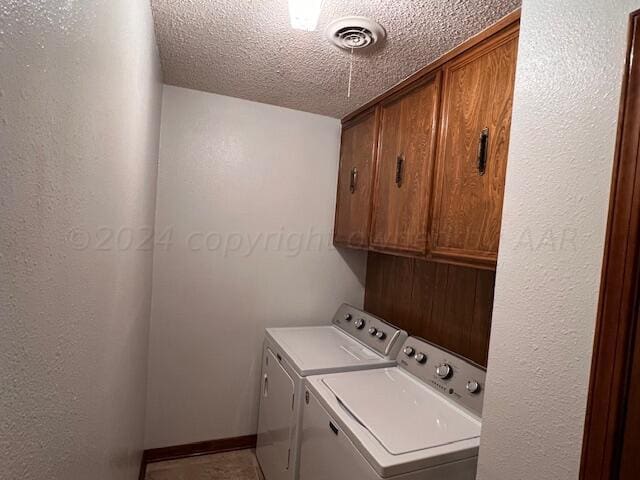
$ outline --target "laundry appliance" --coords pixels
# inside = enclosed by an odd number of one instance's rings
[[[419,338],[409,337],[398,355],[397,367],[313,376],[305,380],[300,469],[300,480],[378,480],[382,479],[405,480],[475,480],[480,434],[485,370],[472,362]]]
[[[300,434],[300,419],[303,401],[303,379],[308,376],[335,372],[385,368],[395,365],[398,352],[408,334],[375,316],[344,303],[337,310],[330,325],[308,327],[267,328],[263,352],[261,387],[256,455],[267,480],[298,480]]]

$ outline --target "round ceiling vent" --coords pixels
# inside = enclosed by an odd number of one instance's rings
[[[341,18],[333,21],[327,26],[325,34],[329,41],[338,47],[344,49],[362,49],[371,46],[385,38],[386,34],[384,29],[381,25],[374,21],[365,17],[353,16]]]

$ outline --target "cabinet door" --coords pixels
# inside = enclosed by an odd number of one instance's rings
[[[368,244],[372,188],[375,165],[375,154],[377,130],[376,119],[376,112],[372,110],[343,127],[340,160],[334,234],[334,243],[354,247],[366,248]]]
[[[430,249],[433,256],[481,266],[494,266],[497,257],[502,211],[504,184],[507,160],[517,49],[517,29],[510,30],[466,53],[446,66],[444,72],[442,127],[436,164],[436,180],[433,217],[431,226]]]
[[[440,73],[438,72],[408,92],[383,104],[381,108],[380,133],[378,148],[378,166],[374,191],[373,218],[371,241],[372,247],[379,250],[413,254],[424,254],[426,249],[427,225],[430,201],[440,87]]]
[[[295,386],[294,382],[281,363],[284,362],[267,347],[264,352],[263,365],[262,392],[260,400],[258,430],[258,437],[256,454],[266,478],[270,480],[291,480],[293,470],[290,464],[291,460],[292,432],[294,425],[294,398]]]

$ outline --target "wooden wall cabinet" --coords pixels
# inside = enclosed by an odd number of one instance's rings
[[[435,258],[493,266],[497,258],[509,140],[517,48],[517,29],[513,29],[465,53],[444,67],[445,86],[441,118],[442,124],[436,166],[436,182],[434,190],[434,205],[429,244],[430,254]]]
[[[377,154],[377,170],[374,190],[373,207],[373,217],[371,231],[371,248],[384,251],[396,251],[421,255],[426,254],[426,237],[428,216],[437,131],[437,123],[440,92],[440,72],[436,72],[411,90],[384,102],[380,108],[380,130]]]
[[[519,28],[519,11],[500,22],[411,77],[344,120],[334,240],[335,244],[488,269],[495,269],[500,233]],[[357,171],[357,186],[353,189],[354,167]]]
[[[367,248],[369,244],[369,236],[371,212],[372,188],[375,170],[375,158],[377,139],[377,109],[372,109],[350,122],[343,125],[339,168],[334,236],[334,243],[356,248]]]

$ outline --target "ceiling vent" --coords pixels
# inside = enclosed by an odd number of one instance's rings
[[[376,22],[365,17],[353,16],[336,19],[327,26],[325,33],[328,40],[335,45],[340,48],[349,50],[362,49],[369,47],[384,39],[386,35],[384,28]]]

